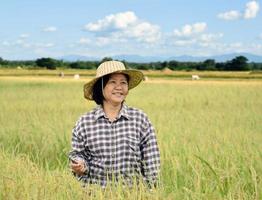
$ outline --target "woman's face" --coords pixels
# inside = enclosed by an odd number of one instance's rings
[[[103,90],[103,94],[105,99],[104,101],[108,101],[107,102],[112,104],[115,105],[121,104],[125,99],[128,93],[128,82],[126,76],[118,73],[119,74],[113,74],[110,76],[108,81],[106,85]]]

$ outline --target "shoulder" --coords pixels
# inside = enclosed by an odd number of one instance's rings
[[[129,106],[127,106],[127,110],[128,114],[131,118],[133,118],[137,120],[137,119],[141,119],[143,122],[143,120],[147,120],[148,118],[147,114],[141,109]]]
[[[132,107],[128,107],[128,112],[130,117],[134,122],[137,126],[141,132],[142,133],[147,133],[148,131],[154,133],[154,129],[153,125],[150,120],[147,114],[141,109]]]
[[[79,125],[94,121],[97,109],[98,108],[96,108],[92,109],[92,110],[82,114],[78,119],[76,123],[76,125]]]

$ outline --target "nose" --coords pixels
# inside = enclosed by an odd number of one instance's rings
[[[121,91],[122,87],[120,83],[119,84],[118,82],[115,86],[115,89],[120,89]]]

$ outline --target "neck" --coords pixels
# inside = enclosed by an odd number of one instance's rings
[[[121,109],[122,105],[123,104],[111,104],[106,101],[104,101],[103,104],[103,108],[106,115],[109,119],[110,121],[114,121],[117,117]]]

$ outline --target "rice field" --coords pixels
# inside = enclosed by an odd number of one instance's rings
[[[130,91],[127,101],[128,105],[140,108],[146,112],[157,130],[157,135],[161,156],[161,174],[158,188],[150,191],[141,184],[128,189],[121,186],[109,187],[104,190],[94,185],[83,188],[79,182],[73,178],[68,167],[67,154],[70,149],[71,130],[79,116],[94,107],[94,103],[86,101],[83,97],[82,88],[87,79],[74,80],[70,78],[46,77],[4,77],[0,78],[0,193],[0,199],[142,199],[262,199],[262,80],[202,80],[197,81],[174,79],[151,79]]]

